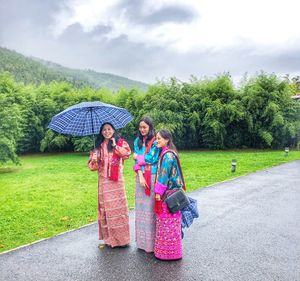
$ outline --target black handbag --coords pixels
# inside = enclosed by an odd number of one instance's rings
[[[171,213],[175,213],[179,211],[188,206],[190,202],[189,199],[183,189],[177,189],[174,192],[166,196],[165,201],[167,205],[169,210]]]

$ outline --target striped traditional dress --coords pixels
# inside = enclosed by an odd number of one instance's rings
[[[135,236],[137,248],[141,249],[147,252],[154,252],[155,237],[156,225],[156,219],[154,211],[154,186],[156,175],[157,168],[157,164],[159,157],[160,149],[156,145],[156,141],[153,142],[151,147],[145,155],[146,149],[145,142],[141,149],[138,145],[138,138],[136,138],[134,142],[134,152],[138,155],[138,159],[133,169],[137,172],[140,168],[144,173],[147,165],[152,165],[150,166],[151,172],[151,178],[150,195],[146,195],[144,187],[140,185],[138,174],[136,180],[135,205]]]
[[[99,236],[99,240],[103,240],[104,243],[112,247],[128,245],[130,243],[129,220],[129,214],[123,175],[123,158],[128,158],[131,152],[130,148],[127,142],[123,141],[121,146],[117,145],[116,149],[120,155],[118,180],[116,181],[109,179],[112,166],[113,153],[108,152],[107,144],[104,140],[98,150],[98,161],[95,163],[92,162],[91,157],[93,152],[91,152],[88,165],[91,170],[98,170],[99,179],[98,182],[98,214]]]

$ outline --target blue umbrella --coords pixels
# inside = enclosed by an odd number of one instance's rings
[[[125,109],[101,102],[96,101],[94,102],[83,102],[72,106],[59,113],[53,117],[48,127],[49,128],[59,133],[63,134],[67,134],[75,136],[82,136],[93,135],[98,134],[103,123],[109,122],[117,129],[125,127],[133,118],[131,114]]]

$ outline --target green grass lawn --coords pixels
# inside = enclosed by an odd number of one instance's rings
[[[20,157],[22,165],[18,166],[8,165],[0,167],[0,252],[72,229],[96,221],[97,199],[97,173],[89,171],[87,167],[87,154],[70,153],[50,155],[45,154],[24,156]],[[182,166],[188,191],[200,188],[232,178],[248,174],[255,171],[300,158],[300,151],[290,151],[289,156],[284,158],[284,151],[196,151],[180,152]],[[130,208],[134,207],[135,174],[132,170],[133,160],[129,159],[125,163],[125,177],[128,200]],[[231,159],[237,159],[237,173],[231,173]]]

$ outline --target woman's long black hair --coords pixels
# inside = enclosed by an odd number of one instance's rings
[[[141,122],[145,122],[149,127],[149,132],[146,139],[145,143],[146,147],[148,143],[155,135],[155,131],[153,122],[151,118],[146,116],[142,118],[141,119],[138,124],[140,125]],[[144,138],[141,134],[138,128],[138,138],[139,136],[138,145],[140,149],[141,149],[143,145],[143,138]]]
[[[173,144],[173,139],[172,135],[170,131],[166,129],[162,129],[158,132],[161,136],[161,137],[169,141],[168,143],[169,149],[171,149],[175,151],[176,153],[177,151],[177,149],[174,143]]]
[[[108,122],[107,122],[103,124],[102,125],[100,129],[99,133],[96,139],[95,144],[96,148],[99,148],[102,143],[104,140],[104,138],[102,134],[103,127],[107,124],[111,126],[115,132],[114,133],[112,137],[114,137],[117,143],[120,138],[120,136],[116,131],[116,130],[112,124]],[[113,149],[112,144],[112,140],[109,140],[108,145],[108,150],[110,153]]]

